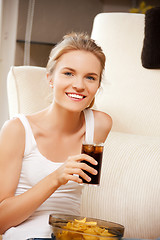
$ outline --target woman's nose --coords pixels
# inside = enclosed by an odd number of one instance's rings
[[[74,79],[74,81],[72,85],[74,89],[78,90],[79,91],[83,91],[85,88],[84,79],[79,77],[79,78]]]

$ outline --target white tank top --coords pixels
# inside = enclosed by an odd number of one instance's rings
[[[52,230],[48,223],[49,215],[52,214],[67,214],[80,215],[80,204],[82,188],[83,186],[70,180],[67,184],[60,187],[40,206],[26,221],[15,227],[13,227],[6,231],[3,236],[3,240],[25,240],[28,238],[39,238],[37,237],[46,238],[50,238]],[[21,121],[25,129],[25,148],[20,177],[18,186],[17,187],[15,195],[19,195],[23,193],[31,188],[42,179],[54,171],[64,163],[55,162],[51,161],[46,158],[39,152],[36,141],[33,134],[31,127],[27,119],[23,114],[16,115]],[[84,112],[86,128],[85,138],[85,142],[89,143],[93,142],[94,132],[94,118],[92,110],[86,109]]]

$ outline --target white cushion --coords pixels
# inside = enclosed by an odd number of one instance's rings
[[[113,130],[127,133],[131,133],[141,135],[156,136],[160,136],[160,70],[151,70],[143,68],[141,62],[141,54],[144,36],[144,14],[120,13],[101,13],[96,16],[93,26],[92,36],[103,49],[106,56],[106,69],[102,86],[102,90],[97,96],[96,104],[97,108],[110,114],[113,120]]]
[[[19,67],[11,67],[11,68],[8,75],[7,82],[7,87],[9,107],[9,111],[10,117],[12,117],[16,114],[19,113],[30,114],[41,110],[45,108],[51,103],[52,99],[52,90],[49,86],[49,84],[45,77],[46,71],[46,69],[41,67],[25,66],[21,66]]]
[[[102,175],[100,187],[88,186],[86,185],[83,191],[82,198],[81,216],[87,216],[94,217],[119,223],[125,226],[125,237],[132,238],[156,238],[160,236],[160,137],[146,137],[120,133],[116,132],[111,132],[104,146],[104,155],[102,167]]]

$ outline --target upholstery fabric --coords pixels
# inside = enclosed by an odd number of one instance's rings
[[[7,83],[8,98],[9,108],[9,114],[11,119],[15,114],[19,113],[30,114],[43,109],[44,108],[45,108],[51,103],[52,99],[52,90],[49,86],[49,84],[45,78],[45,68],[39,67],[28,66],[24,66],[16,67],[15,66],[10,69],[8,76]]]
[[[82,196],[82,207],[81,212],[82,216],[89,216],[119,223],[125,226],[125,233],[124,237],[129,238],[142,238],[147,239],[160,237],[160,229],[159,225],[160,221],[160,211],[159,213],[160,205],[160,137],[147,137],[115,132],[111,132],[107,139],[104,148],[104,155],[102,163],[102,172],[101,183],[99,187],[85,185]]]
[[[96,104],[97,108],[110,114],[113,120],[113,130],[116,131],[141,135],[156,136],[160,136],[160,70],[149,70],[142,67],[141,60],[141,54],[144,36],[144,14],[118,13],[101,13],[96,16],[93,25],[92,36],[103,49],[106,56],[106,67],[101,91],[99,93],[96,98]]]

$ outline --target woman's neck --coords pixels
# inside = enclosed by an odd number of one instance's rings
[[[57,104],[53,104],[47,109],[46,114],[46,116],[50,122],[49,123],[53,128],[57,127],[59,130],[60,131],[64,133],[62,134],[72,134],[80,130],[84,122],[84,116],[83,112],[75,112],[69,111],[56,105]]]

